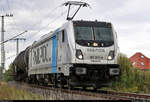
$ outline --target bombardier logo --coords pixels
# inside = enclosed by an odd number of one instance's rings
[[[105,52],[105,50],[103,49],[93,49],[89,48],[88,47],[87,52]]]

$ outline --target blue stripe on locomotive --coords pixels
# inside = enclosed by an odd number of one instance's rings
[[[58,29],[57,29],[52,39],[53,39],[52,42],[52,73],[56,73],[57,71],[57,35]]]

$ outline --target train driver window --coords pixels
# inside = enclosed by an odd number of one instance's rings
[[[66,41],[65,40],[65,33],[63,29],[62,31],[62,42]]]
[[[59,32],[57,32],[57,40],[59,40]]]

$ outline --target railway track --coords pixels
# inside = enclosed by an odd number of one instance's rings
[[[72,90],[68,89],[57,88],[47,87],[43,86],[31,85],[32,87],[36,87],[44,89],[51,90],[59,92],[60,91],[62,93],[67,93],[68,95],[72,95],[72,97],[76,95],[80,95],[81,98],[85,99],[85,98],[82,97],[85,97],[86,95],[86,99],[96,99],[113,100],[126,100],[129,98],[114,96],[116,95],[109,95],[102,93],[104,94],[100,93],[95,93],[82,90],[78,90],[76,89]]]
[[[150,101],[150,95],[148,94],[144,94],[130,93],[125,92],[127,93],[123,92],[109,91],[101,90],[97,93],[103,93],[113,95],[114,94],[120,96],[127,97],[133,99],[138,99],[142,100],[146,99]]]
[[[67,89],[57,88],[45,86],[41,86],[33,84],[19,83],[13,82],[9,82],[9,85],[14,86],[18,88],[20,88],[31,92],[34,93],[42,95],[44,95],[46,100],[48,99],[67,100],[128,100],[144,102],[147,101],[145,102],[150,102],[150,95],[139,94],[133,93],[128,93],[112,91],[99,90],[97,91],[90,90],[74,89]]]

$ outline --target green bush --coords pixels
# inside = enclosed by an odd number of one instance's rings
[[[150,72],[148,71],[144,71],[137,68],[134,68],[132,65],[132,64],[126,56],[127,55],[121,54],[120,53],[119,65],[120,63],[121,73],[122,73],[121,76],[121,80],[118,82],[113,82],[112,89],[119,91],[129,92],[146,93],[150,92]]]

